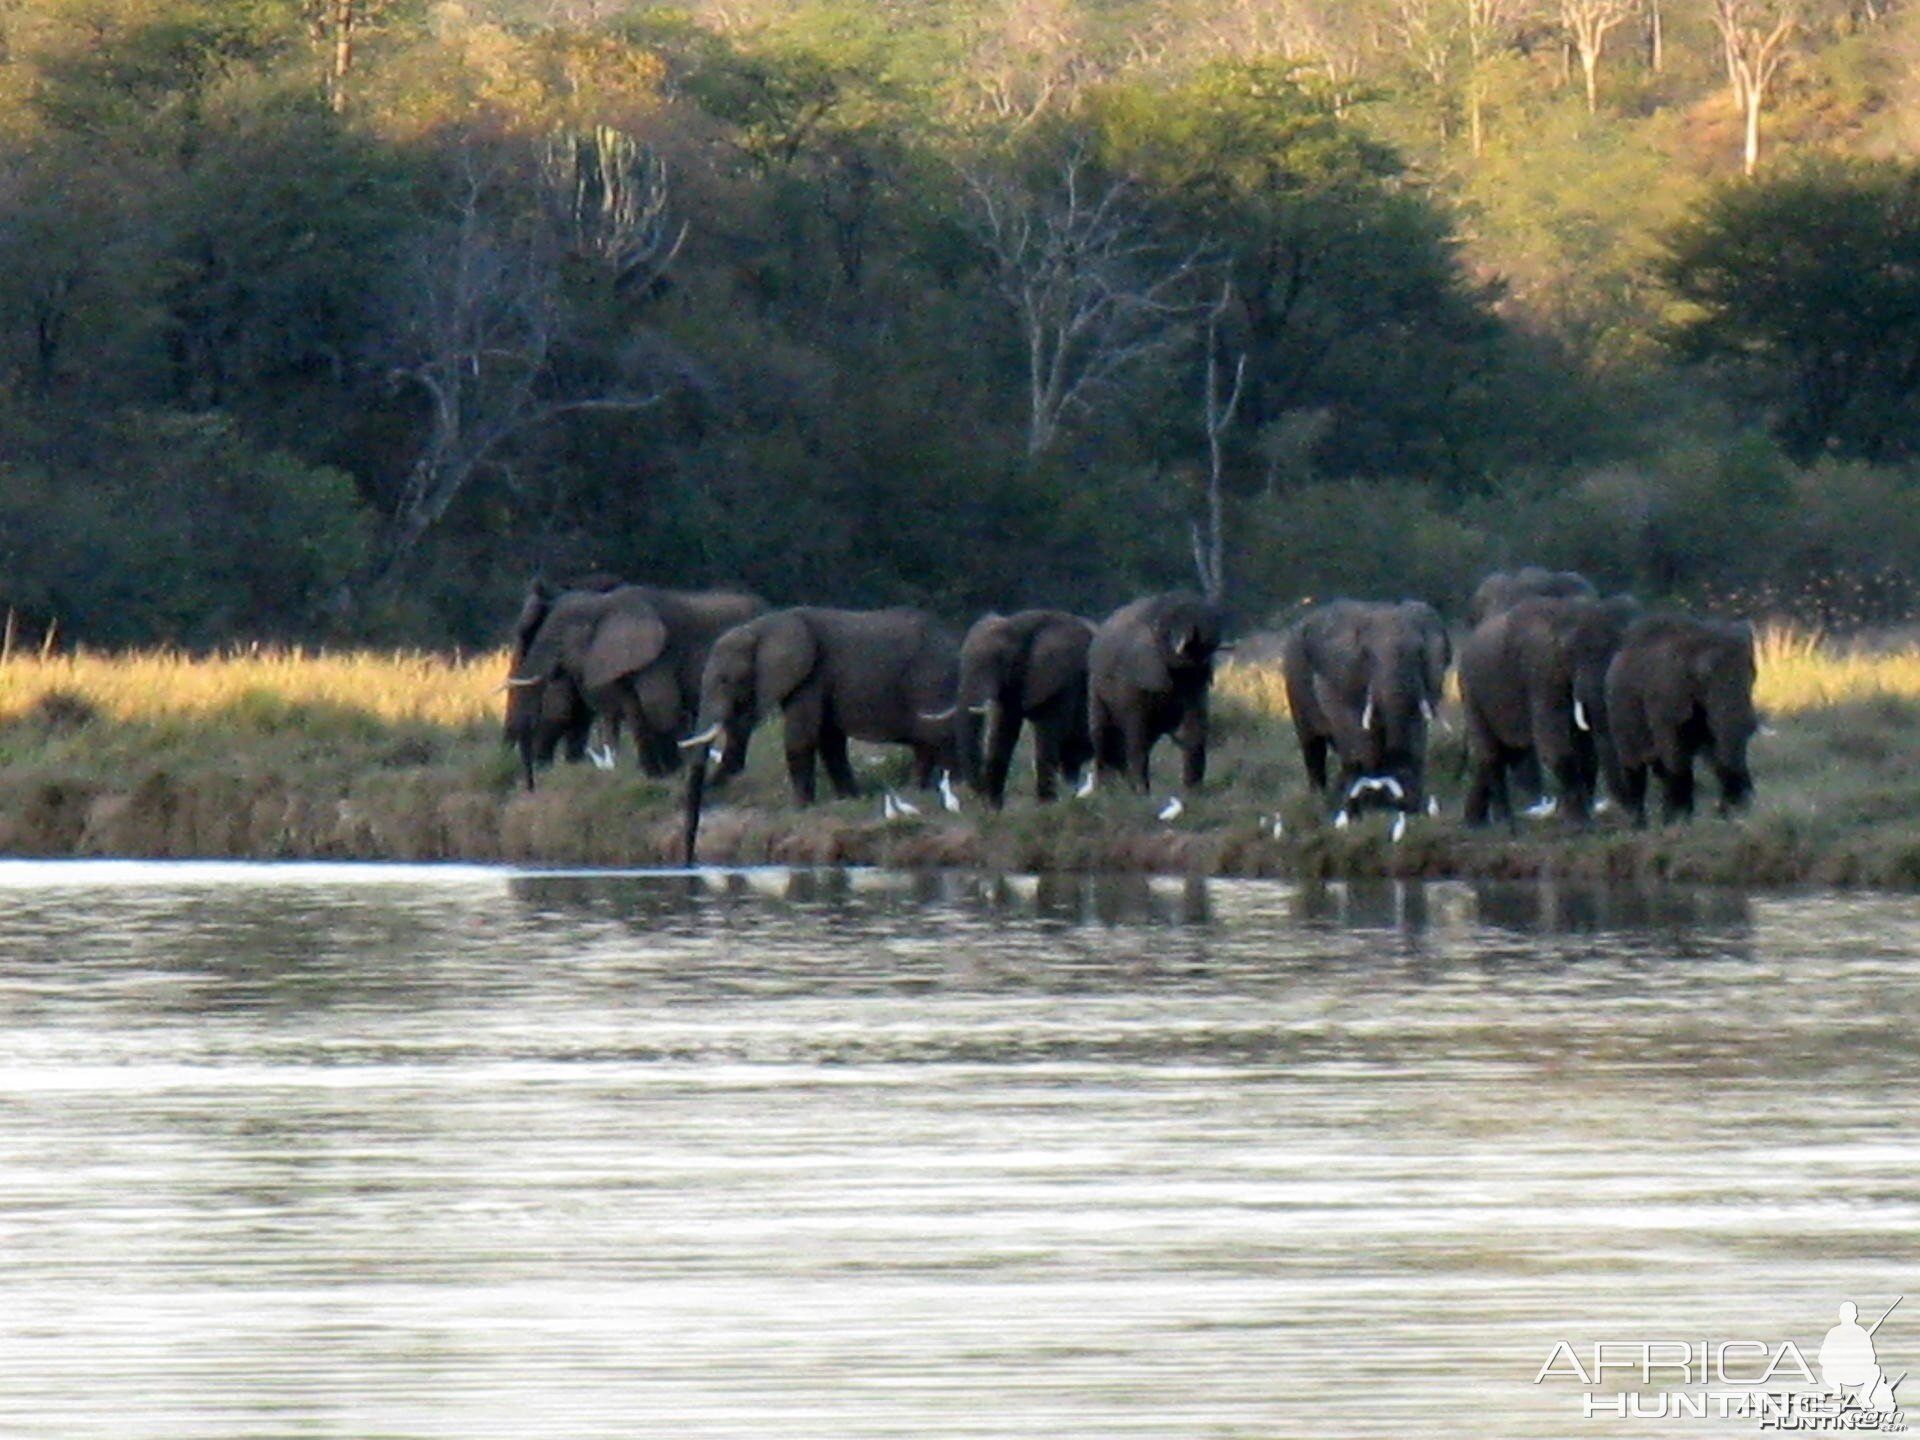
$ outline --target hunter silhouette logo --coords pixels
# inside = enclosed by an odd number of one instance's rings
[[[1837,1395],[1844,1406],[1851,1396],[1861,1410],[1891,1415],[1897,1408],[1894,1392],[1905,1377],[1889,1382],[1877,1361],[1872,1337],[1905,1297],[1898,1297],[1869,1329],[1857,1324],[1857,1307],[1849,1300],[1839,1306],[1839,1323],[1827,1332],[1817,1356],[1824,1387]]]

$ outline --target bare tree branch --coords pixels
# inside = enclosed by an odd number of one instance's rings
[[[1128,213],[1126,183],[1114,181],[1090,195],[1084,157],[1076,152],[1064,160],[1056,188],[1042,197],[1000,179],[968,175],[979,236],[992,262],[997,286],[1016,319],[1028,354],[1028,456],[1036,458],[1052,446],[1068,416],[1086,409],[1125,374],[1176,348],[1187,335],[1193,308],[1189,293],[1202,259],[1199,251],[1170,259]]]

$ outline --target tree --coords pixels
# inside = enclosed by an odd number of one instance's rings
[[[1718,189],[1671,238],[1664,276],[1685,308],[1669,339],[1680,357],[1720,373],[1764,408],[1783,447],[1802,462],[1828,451],[1875,460],[1896,460],[1920,453],[1920,175],[1920,167],[1908,162],[1821,160],[1764,183],[1738,182]]]
[[[1597,112],[1597,70],[1608,36],[1633,16],[1641,8],[1637,0],[1559,0],[1560,18],[1573,41],[1582,68],[1588,112]]]
[[[1232,384],[1224,398],[1221,393],[1219,329],[1232,304],[1231,279],[1223,282],[1220,295],[1207,314],[1204,339],[1203,422],[1208,448],[1208,471],[1204,498],[1206,522],[1190,522],[1192,552],[1201,589],[1211,604],[1220,605],[1225,594],[1224,437],[1233,424],[1243,394],[1247,362],[1244,349],[1234,359]]]
[[[1039,191],[1001,177],[977,173],[966,177],[974,202],[976,232],[988,256],[996,287],[1017,320],[1024,350],[1027,387],[1027,454],[1036,459],[1053,445],[1069,415],[1086,410],[1128,373],[1172,352],[1185,340],[1192,309],[1190,286],[1201,265],[1198,251],[1170,254],[1129,209],[1130,188],[1126,181],[1096,179],[1083,151],[1077,147],[1064,157],[1050,187]]]
[[[502,466],[513,442],[567,415],[593,411],[633,411],[658,404],[661,393],[642,378],[603,376],[560,364],[572,324],[562,289],[562,241],[610,268],[616,281],[638,274],[656,278],[677,249],[683,230],[665,219],[664,173],[654,169],[649,154],[604,134],[548,146],[545,157],[549,210],[538,224],[513,204],[509,172],[471,146],[458,152],[447,214],[420,234],[405,272],[406,319],[393,379],[424,397],[426,434],[393,505],[378,581],[389,586],[403,573],[422,540],[483,471]],[[551,222],[557,209],[567,221],[559,236]]]
[[[1742,115],[1744,131],[1744,174],[1753,175],[1758,167],[1761,114],[1772,82],[1790,53],[1789,46],[1800,25],[1800,0],[1713,0],[1713,20],[1722,40],[1724,58],[1735,102]]]

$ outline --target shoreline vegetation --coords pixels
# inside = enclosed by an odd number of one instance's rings
[[[906,791],[905,753],[856,746],[855,765],[870,795],[799,809],[789,799],[775,720],[755,733],[748,772],[709,802],[699,850],[703,864],[866,864],[1021,872],[1124,870],[1193,875],[1319,878],[1551,878],[1628,883],[1814,884],[1920,890],[1920,642],[1889,649],[1834,643],[1807,632],[1775,627],[1760,633],[1757,699],[1772,729],[1754,741],[1755,806],[1733,822],[1714,818],[1711,777],[1704,776],[1695,824],[1634,831],[1611,812],[1583,832],[1555,819],[1472,833],[1459,823],[1465,746],[1456,724],[1436,732],[1428,770],[1444,811],[1391,845],[1383,817],[1336,831],[1307,791],[1275,663],[1235,661],[1216,680],[1210,782],[1172,823],[1156,818],[1178,763],[1170,748],[1157,752],[1151,801],[1109,781],[1093,798],[1037,805],[1024,743],[1005,811],[995,815],[969,793],[958,815],[915,793],[918,816],[882,819],[882,790]],[[509,862],[533,865],[647,866],[677,863],[682,780],[644,778],[627,748],[616,772],[558,764],[528,794],[500,734],[505,656],[249,649],[205,658],[167,652],[12,654],[0,661],[0,856]]]

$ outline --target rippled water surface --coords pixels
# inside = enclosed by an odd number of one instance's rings
[[[1585,1420],[1579,1383],[1536,1377],[1556,1341],[1793,1338],[1811,1357],[1843,1298],[1870,1315],[1913,1290],[1875,1337],[1892,1375],[1920,1360],[1920,904],[1906,898],[1103,879],[1010,880],[865,872],[562,875],[490,869],[0,863],[0,1436],[92,1437],[1219,1437],[1758,1433],[1754,1421]]]

